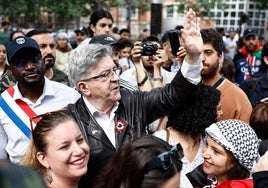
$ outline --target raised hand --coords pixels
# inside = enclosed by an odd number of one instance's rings
[[[182,30],[181,28],[182,38],[184,42],[184,47],[186,51],[186,61],[190,64],[199,64],[201,60],[200,57],[203,47],[203,42],[200,31],[200,18],[196,16],[196,13],[190,8],[187,12],[185,16],[184,24],[184,28]]]

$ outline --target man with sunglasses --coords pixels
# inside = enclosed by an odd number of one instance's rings
[[[18,163],[27,150],[30,142],[31,133],[30,118],[37,115],[52,111],[58,110],[66,107],[68,103],[76,101],[80,96],[79,93],[72,88],[60,83],[50,80],[44,76],[46,71],[46,66],[42,57],[41,52],[37,43],[34,39],[27,37],[19,37],[9,42],[7,48],[7,56],[10,66],[10,70],[17,81],[16,86],[10,87],[1,94],[0,101],[0,159],[9,158],[10,162]],[[34,124],[38,122],[35,120]]]
[[[200,32],[199,24],[200,20],[191,8],[186,14],[185,21],[185,26],[182,30],[182,36],[185,42],[186,55],[182,67],[175,77],[173,81],[162,88],[155,89],[149,92],[132,91],[125,89],[120,89],[120,86],[117,68],[112,59],[113,54],[111,48],[107,46],[99,44],[81,44],[71,52],[69,60],[70,66],[69,65],[71,79],[82,96],[75,104],[68,105],[67,110],[75,119],[83,133],[86,140],[90,147],[90,157],[87,174],[81,178],[80,187],[92,187],[95,178],[106,164],[110,158],[114,155],[118,148],[134,139],[147,133],[147,125],[159,118],[172,112],[178,108],[190,97],[194,90],[198,89],[197,85],[201,80],[200,72],[202,68],[200,55],[202,51],[203,44]]]
[[[45,75],[48,79],[62,83],[66,85],[69,85],[68,75],[54,67],[55,62],[56,50],[56,44],[51,34],[48,30],[42,29],[33,29],[26,34],[27,37],[31,37],[33,39],[38,43],[41,53],[44,62],[46,66],[46,70]],[[1,77],[0,82],[0,93],[1,93],[9,87],[15,85],[16,81],[16,80],[9,70]]]

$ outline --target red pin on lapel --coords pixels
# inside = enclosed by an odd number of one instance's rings
[[[115,123],[115,130],[119,132],[120,133],[121,133],[126,129],[126,125],[124,121],[120,120],[117,120]]]

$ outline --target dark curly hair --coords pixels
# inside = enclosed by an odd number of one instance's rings
[[[217,121],[217,106],[220,101],[220,91],[213,87],[201,84],[198,90],[195,91],[189,100],[189,102],[175,112],[169,115],[168,121],[167,123],[167,127],[171,127],[176,130],[184,134],[190,134],[194,138],[204,134],[205,128],[206,128]]]

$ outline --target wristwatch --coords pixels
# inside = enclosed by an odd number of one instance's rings
[[[163,82],[163,77],[161,76],[157,78],[153,78],[153,81],[158,81]]]

